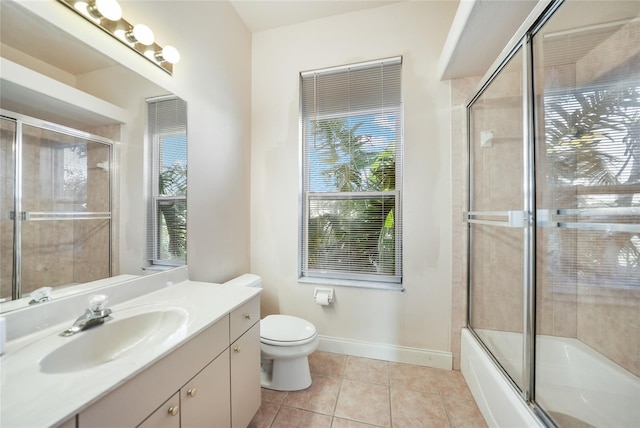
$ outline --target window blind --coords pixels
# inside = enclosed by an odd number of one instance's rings
[[[401,196],[403,144],[402,140],[401,57],[302,73],[300,78],[302,142],[302,176],[303,190],[300,253],[301,276],[308,277],[386,282],[399,284],[402,280],[402,212]]]
[[[147,230],[147,244],[149,261],[153,264],[181,265],[186,263],[187,165],[187,116],[186,102],[174,96],[148,99],[148,134],[150,155],[149,200]]]

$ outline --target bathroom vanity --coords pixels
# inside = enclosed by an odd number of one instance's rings
[[[112,318],[103,324],[65,338],[58,334],[73,323],[74,316],[65,322],[39,328],[29,334],[11,339],[0,361],[2,375],[0,426],[8,427],[58,426],[66,428],[103,427],[247,427],[260,405],[260,350],[259,327],[260,312],[259,289],[218,285],[186,280],[186,267],[184,281],[170,281],[161,273],[138,279],[140,289],[153,291],[120,301],[119,295],[130,293],[135,284],[130,282],[99,290],[117,302],[112,305]],[[41,312],[54,308],[55,300],[39,307],[27,308],[20,311],[33,311],[32,318],[41,321],[47,317]],[[77,296],[79,316],[86,296]],[[17,314],[7,313],[9,330]]]

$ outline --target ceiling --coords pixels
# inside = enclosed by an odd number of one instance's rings
[[[252,33],[326,17],[383,6],[405,0],[284,0],[230,0],[231,4]]]

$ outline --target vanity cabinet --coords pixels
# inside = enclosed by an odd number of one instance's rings
[[[152,428],[159,427],[246,427],[260,406],[260,350],[259,327],[259,295],[254,297],[181,346],[78,414],[78,428],[137,427]]]

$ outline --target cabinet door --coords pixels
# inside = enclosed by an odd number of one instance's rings
[[[181,410],[179,406],[180,402],[180,398],[178,393],[176,393],[137,427],[142,428],[180,428],[180,414]]]
[[[231,362],[231,421],[233,427],[247,427],[260,406],[261,400],[260,377],[260,338],[259,323],[257,323],[230,346],[231,354],[230,358]]]
[[[224,427],[230,427],[230,398],[229,351],[228,348],[182,388],[180,392],[181,412],[181,428]]]

